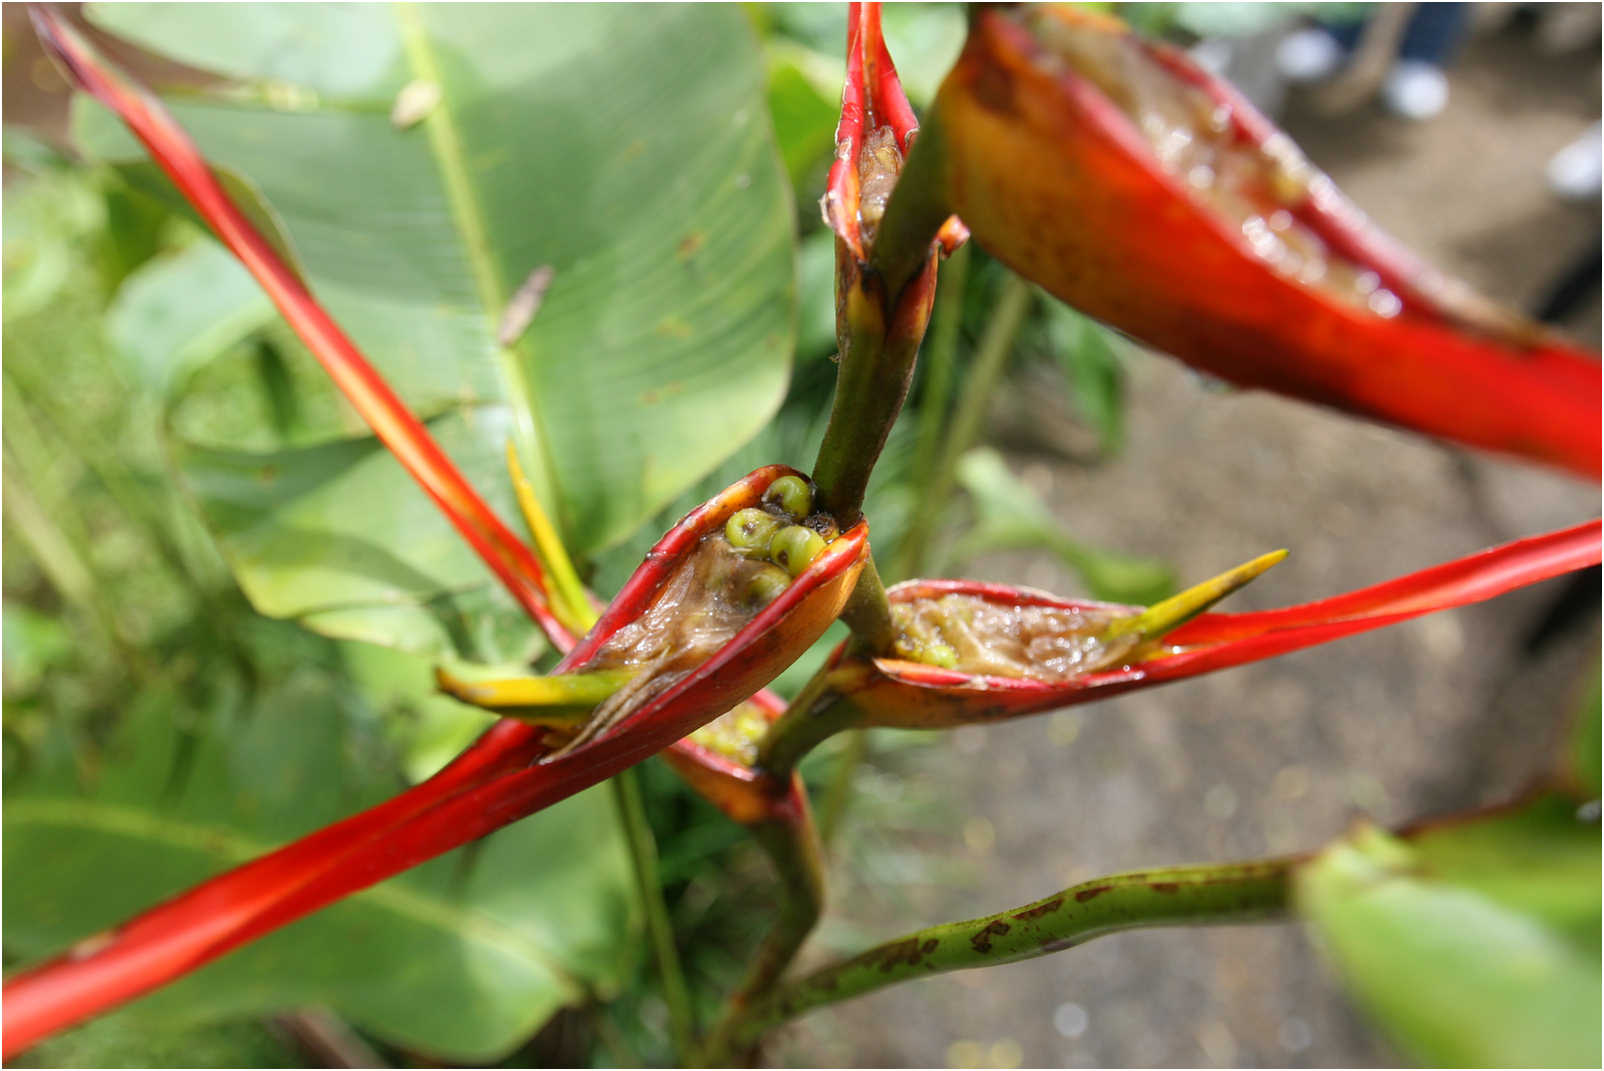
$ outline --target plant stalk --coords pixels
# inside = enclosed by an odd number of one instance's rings
[[[688,1066],[697,1030],[695,1016],[661,886],[656,845],[645,810],[637,771],[631,768],[622,771],[610,780],[616,810],[625,836],[647,929],[668,1011],[674,1049],[680,1064]]]
[[[1292,872],[1302,856],[1283,859],[1177,868],[1114,875],[1085,882],[1041,900],[994,915],[925,929],[879,945],[779,988],[750,1005],[744,1018],[729,1028],[727,1041],[732,1051],[755,1044],[770,1029],[812,1009],[931,974],[1015,962],[1070,948],[1106,934],[1145,927],[1256,922],[1284,916],[1288,908]]]
[[[746,1009],[771,991],[792,961],[823,913],[826,892],[822,851],[813,821],[765,821],[750,828],[774,864],[782,891],[778,918],[753,957],[745,980],[729,999],[723,1016],[708,1041],[700,1062],[710,1066],[722,1066],[743,1061],[746,1055],[731,1049],[733,1032],[746,1015]]]
[[[833,689],[829,682],[830,668],[827,664],[804,686],[782,716],[772,725],[759,743],[755,765],[782,783],[789,779],[803,757],[821,742],[836,733],[857,725],[862,718],[858,709]]]

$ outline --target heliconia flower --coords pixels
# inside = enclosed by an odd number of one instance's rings
[[[1180,50],[1144,41],[1113,18],[1080,10],[1028,5],[1013,9],[985,8],[972,19],[968,42],[926,118],[925,132],[949,209],[958,213],[986,249],[1069,304],[1215,376],[1596,477],[1600,471],[1600,367],[1598,361],[1424,264],[1375,227],[1276,127],[1230,86],[1204,71]]]
[[[824,219],[858,261],[867,261],[867,250],[898,176],[902,163],[918,131],[918,121],[904,93],[882,35],[879,3],[849,3],[846,77],[843,88],[840,120],[836,132],[836,157],[829,172],[821,206]],[[942,227],[938,238],[948,254],[966,239],[969,232],[955,216]]]
[[[269,240],[260,233],[217,180],[194,143],[160,102],[99,58],[68,25],[48,8],[31,10],[41,41],[65,64],[74,81],[123,118],[201,217],[252,273],[350,401],[561,652],[571,649],[582,626],[571,619],[588,611],[590,597],[578,587],[559,545],[547,551],[559,597],[554,601],[542,562],[493,512],[324,309]],[[540,733],[525,725],[510,723],[485,736],[451,768],[460,773],[527,761],[529,749],[538,747]],[[557,538],[540,511],[509,447],[509,462],[516,487],[536,535],[551,545]],[[714,753],[687,742],[678,765],[682,770],[702,758],[716,760]]]
[[[1142,608],[1067,599],[1031,590],[965,580],[912,580],[891,588],[888,595],[914,646],[925,637],[924,661],[850,654],[844,645],[832,655],[829,684],[858,708],[865,725],[934,729],[997,720],[1060,708],[1279,655],[1436,611],[1478,602],[1600,561],[1600,523],[1596,521],[1512,543],[1368,588],[1311,603],[1266,612],[1202,614],[1152,639],[1140,635],[1133,646],[1121,642],[1119,623],[1140,620]],[[967,630],[981,640],[1004,633],[1007,641],[972,654],[951,642]],[[928,650],[938,642],[951,648],[932,658]]]
[[[558,751],[527,726],[504,720],[482,737],[498,746],[472,749],[435,776],[398,797],[200,885],[115,929],[80,942],[62,956],[10,978],[4,988],[4,1052],[9,1056],[62,1027],[126,1001],[312,911],[571,796],[665,748],[758,691],[811,646],[838,615],[865,564],[868,546],[866,521],[838,534],[803,563],[797,562],[783,589],[759,592],[765,606],[717,607],[698,592],[698,584],[742,582],[765,565],[721,575],[716,546],[734,513],[762,505],[765,493],[782,478],[801,479],[782,465],[757,470],[691,513],[659,541],[594,627],[555,669],[566,675],[616,665],[638,670],[640,685],[603,731],[563,744]],[[778,817],[798,802],[783,790],[772,805]],[[712,617],[720,635],[692,638],[683,629],[707,627]],[[677,656],[686,650],[700,655],[688,661]],[[677,616],[682,607],[696,620]]]

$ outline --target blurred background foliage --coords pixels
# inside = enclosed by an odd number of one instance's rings
[[[514,663],[550,657],[491,585],[451,586],[478,566],[454,546],[419,565],[433,586],[324,604],[290,593],[303,562],[274,577],[250,549],[264,525],[293,533],[294,516],[253,514],[253,482],[313,480],[323,464],[359,465],[347,436],[360,430],[253,283],[131,155],[108,122],[81,107],[69,126],[62,86],[11,7],[5,19],[4,380],[4,579],[5,963],[8,969],[112,923],[214,872],[428,776],[489,723],[485,715],[432,693],[431,657]],[[29,1059],[43,1066],[315,1065],[378,1057],[393,1063],[661,1064],[670,1060],[666,1013],[645,957],[620,840],[605,796],[593,791],[284,931],[151,998],[38,1046]],[[922,368],[875,477],[867,509],[888,578],[960,571],[970,559],[1000,549],[1035,551],[1063,563],[1088,597],[1150,603],[1174,588],[1166,563],[1091,546],[1065,530],[995,448],[949,429],[982,426],[1011,393],[1059,397],[1058,419],[1009,444],[1092,467],[1123,449],[1127,341],[1033,290],[1016,325],[998,328],[999,296],[1018,282],[977,248],[947,265]],[[782,251],[769,278],[795,305],[778,305],[756,361],[778,391],[739,406],[761,417],[685,462],[671,493],[628,495],[627,511],[570,531],[584,576],[598,593],[615,591],[663,529],[689,507],[760,463],[811,464],[834,390],[833,240],[816,207],[831,157],[843,65],[844,19],[837,5],[751,5],[724,31],[761,77],[767,117],[746,147],[773,164],[772,193],[729,240]],[[705,1023],[768,922],[769,872],[744,836],[653,760],[642,771],[676,935]],[[905,884],[947,865],[905,836],[961,821],[934,787],[894,784],[870,766],[832,848],[862,883]],[[884,9],[886,35],[915,108],[927,103],[964,39],[961,7],[900,3]],[[233,52],[205,25],[136,8],[89,16],[195,67],[215,49],[222,74],[249,71],[293,85],[307,70],[266,71],[243,31]],[[1298,14],[1251,5],[1151,4],[1137,11],[1145,30],[1182,37],[1255,30]],[[460,434],[443,402],[436,428],[483,492],[510,518],[510,489],[471,428]],[[541,312],[574,351],[609,322],[608,292]],[[380,521],[379,544],[412,533],[420,496],[394,479],[349,512],[354,532],[373,527],[372,503],[409,502],[402,521]],[[609,144],[547,147],[571,173],[630,184]],[[804,768],[827,817],[840,814],[839,748],[826,748]],[[839,626],[778,682],[781,692],[797,688],[842,633]],[[866,936],[838,922],[821,935],[827,947],[848,948]],[[630,447],[674,468],[676,440]],[[876,750],[932,746],[928,737],[876,736]],[[117,54],[150,73],[171,70],[130,47]],[[256,10],[255,31],[270,40],[277,15]],[[333,197],[349,175],[308,182]],[[756,290],[728,299],[737,312],[759,302]],[[543,200],[530,192],[525,210],[540,227]],[[449,348],[422,356],[452,374]]]

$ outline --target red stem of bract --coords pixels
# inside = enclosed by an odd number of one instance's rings
[[[32,8],[33,24],[47,49],[62,61],[75,81],[122,118],[217,236],[249,270],[356,410],[536,622],[549,634],[566,633],[549,610],[542,570],[530,550],[500,521],[346,335],[223,190],[190,137],[155,98],[122,79],[92,53],[77,34],[49,9]]]

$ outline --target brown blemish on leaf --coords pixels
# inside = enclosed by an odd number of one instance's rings
[[[1032,920],[1055,911],[1063,904],[1064,897],[1060,896],[1018,913],[1013,916],[1016,920],[1027,921]]]
[[[1155,882],[1150,884],[1153,891],[1163,894],[1173,894],[1179,891],[1179,884],[1175,882]]]
[[[676,247],[676,258],[682,262],[688,260],[700,250],[705,243],[705,235],[699,231],[693,231],[680,241]]]
[[[933,953],[939,945],[939,939],[931,938],[924,943],[920,950],[923,955],[927,956]]]
[[[1077,902],[1086,902],[1105,892],[1109,891],[1114,887],[1111,885],[1101,885],[1081,890],[1074,895]]]
[[[646,390],[640,396],[641,403],[647,405],[653,405],[683,392],[685,386],[679,382],[669,382],[658,387]]]
[[[992,945],[992,935],[1006,935],[1011,929],[1010,924],[999,921],[993,921],[971,937],[971,943],[976,952],[985,954],[990,952]]]
[[[674,315],[670,315],[662,320],[654,329],[654,333],[664,337],[676,339],[683,339],[691,337],[693,330],[692,326],[684,319]]]

